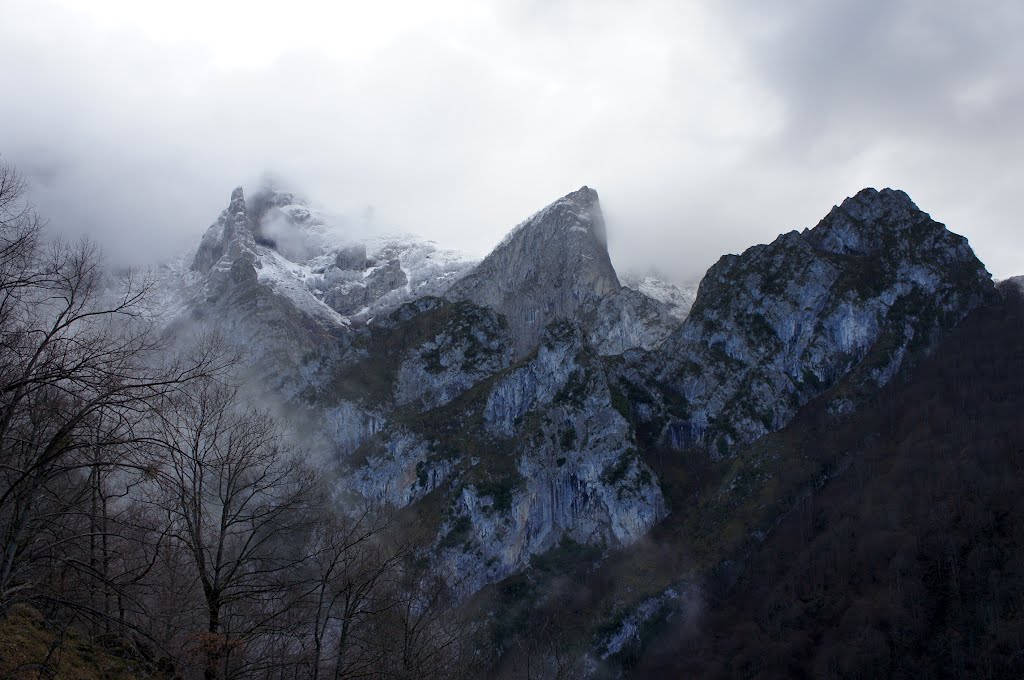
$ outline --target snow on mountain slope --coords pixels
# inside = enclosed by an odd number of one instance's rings
[[[156,312],[168,321],[215,301],[244,280],[273,293],[303,315],[332,330],[367,325],[405,303],[424,297],[471,298],[524,325],[519,350],[524,351],[550,318],[579,316],[594,347],[603,355],[616,355],[634,347],[653,349],[686,317],[696,289],[679,287],[649,275],[620,286],[604,245],[604,226],[595,192],[586,188],[556,201],[511,231],[509,235],[482,264],[459,251],[407,233],[364,236],[347,220],[318,209],[291,193],[264,187],[247,198],[240,188],[232,192],[230,203],[207,231],[195,251],[162,267],[157,273],[160,298]]]
[[[233,191],[229,205],[209,228],[194,251],[166,263],[153,273],[159,294],[155,314],[169,321],[208,297],[239,259],[251,263],[259,283],[290,302],[300,311],[335,328],[371,322],[373,318],[417,297],[441,295],[477,263],[458,250],[441,248],[436,242],[405,234],[355,238],[345,220],[315,208],[293,194],[266,188],[258,191],[247,201],[240,188]]]
[[[310,267],[293,262],[272,248],[257,247],[257,282],[269,286],[277,293],[291,300],[296,307],[314,318],[344,326],[352,325],[350,321],[326,304],[309,289],[307,282],[312,275]]]
[[[624,285],[666,305],[670,314],[680,320],[685,320],[696,297],[698,284],[694,283],[680,287],[663,279],[648,275],[635,277],[627,276],[622,279]]]

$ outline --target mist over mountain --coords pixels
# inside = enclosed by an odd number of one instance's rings
[[[1015,128],[1022,114],[1020,7],[1014,0],[992,0],[982,13],[968,0],[949,0],[939,10],[916,0],[809,3],[766,9],[748,0],[701,4],[646,0],[638,4],[501,0],[482,7],[460,0],[443,0],[428,7],[405,0],[370,7],[297,0],[285,10],[268,0],[181,1],[173,9],[111,1],[8,0],[0,38],[0,60],[21,66],[0,72],[0,90],[10,102],[0,126],[0,149],[34,184],[34,201],[59,233],[98,237],[110,257],[124,264],[157,259],[191,245],[237,183],[254,193],[264,172],[274,172],[339,215],[379,231],[411,231],[483,258],[510,226],[557,196],[587,183],[602,191],[603,211],[621,228],[610,233],[609,252],[620,276],[653,266],[675,282],[695,281],[719,256],[815,223],[822,207],[862,186],[900,186],[968,238],[997,278],[1017,274],[1024,251],[1015,215],[1023,149]]]

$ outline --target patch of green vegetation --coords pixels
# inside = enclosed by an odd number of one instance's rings
[[[642,467],[637,477],[637,489],[652,484],[653,480],[651,471],[647,467]]]
[[[748,333],[750,338],[753,342],[754,349],[760,353],[776,352],[782,348],[782,343],[774,329],[763,314],[757,313],[746,313],[740,320],[740,324]]]
[[[531,558],[530,564],[533,569],[546,574],[561,575],[569,574],[583,566],[592,564],[599,559],[604,549],[604,545],[590,545],[578,543],[566,535],[557,546],[540,555],[536,555]]]
[[[612,463],[605,467],[600,476],[602,482],[610,486],[614,486],[623,480],[634,461],[638,458],[636,449],[630,449],[623,453]]]
[[[538,597],[538,588],[526,572],[510,577],[493,587],[488,594],[494,606],[489,632],[492,643],[496,649],[503,650],[511,640],[528,632],[534,619],[534,611]]]
[[[445,371],[446,367],[442,364],[441,359],[442,349],[443,345],[439,345],[420,352],[420,357],[424,362],[424,366],[427,372],[434,374],[439,374]]]
[[[509,475],[495,479],[489,479],[475,483],[479,495],[493,498],[493,510],[500,512],[506,512],[511,509],[516,489],[522,485],[522,478],[518,474]]]
[[[15,680],[50,678],[54,680],[132,680],[150,678],[173,678],[174,666],[166,659],[158,659],[150,652],[117,635],[109,634],[94,636],[72,629],[62,631],[53,628],[39,611],[26,605],[15,605],[0,622],[0,677]]]
[[[632,415],[630,403],[622,389],[616,382],[609,385],[612,406],[628,421],[632,420]]]
[[[703,368],[704,373],[710,368],[720,371],[726,372],[743,368],[744,364],[739,360],[731,356],[726,349],[726,342],[719,340],[707,345],[707,352],[714,366]]]
[[[472,528],[472,521],[468,515],[459,515],[454,520],[449,531],[440,542],[440,547],[444,549],[448,549],[466,541]]]
[[[352,344],[353,360],[342,362],[341,369],[332,382],[332,392],[348,399],[372,405],[389,401],[398,369],[410,348],[420,346],[437,337],[447,338],[453,343],[463,343],[468,346],[463,355],[472,360],[462,367],[468,371],[488,354],[476,333],[483,330],[488,340],[500,341],[499,333],[494,331],[504,328],[501,321],[489,311],[466,302],[452,303],[433,298],[424,298],[400,307],[379,323],[363,329],[356,334]],[[439,373],[446,369],[439,361],[443,347],[435,347],[421,354],[430,372]]]
[[[851,295],[861,300],[866,300],[878,296],[892,283],[884,258],[847,254],[819,253],[839,269],[840,275],[833,284],[831,290],[833,300],[837,302]]]
[[[561,433],[560,441],[561,449],[564,451],[569,451],[574,450],[577,442],[577,433],[575,427],[572,425],[568,425]]]
[[[816,392],[820,391],[824,384],[822,380],[811,370],[805,367],[802,373],[803,382]]]
[[[553,403],[561,405],[567,405],[582,406],[591,390],[591,386],[593,378],[593,370],[590,366],[586,366],[581,369],[572,372],[563,388],[557,393],[553,399]]]

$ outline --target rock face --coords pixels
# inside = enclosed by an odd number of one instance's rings
[[[537,344],[546,325],[557,319],[573,318],[579,309],[595,303],[607,294],[621,288],[607,253],[604,223],[596,191],[583,187],[551,204],[512,231],[501,244],[470,273],[449,290],[445,297],[454,300],[467,300],[496,310],[505,316],[512,330],[516,357],[523,357]]]
[[[602,355],[619,355],[635,347],[651,351],[681,325],[682,321],[673,307],[629,287],[623,286],[581,309],[578,314],[593,346]]]
[[[733,444],[746,442],[784,425],[803,404],[852,370],[873,390],[890,380],[910,349],[930,345],[941,331],[954,325],[992,290],[991,278],[963,238],[949,231],[920,210],[902,191],[866,189],[834,208],[814,229],[784,234],[769,245],[756,246],[739,255],[726,255],[707,272],[689,315],[682,328],[662,345],[663,367],[656,379],[668,385],[684,405],[665,433],[676,446],[704,445],[714,454],[726,455]]]
[[[477,384],[507,368],[511,362],[512,347],[507,325],[493,311],[473,306],[469,303],[455,303],[450,319],[434,336],[408,350],[397,374],[393,394],[394,403],[399,406],[414,405],[421,410],[428,410],[447,404]]]

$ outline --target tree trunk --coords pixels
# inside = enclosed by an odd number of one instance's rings
[[[204,680],[218,680],[218,669],[223,645],[220,639],[220,609],[219,594],[210,594],[207,599],[208,609],[208,638],[206,642],[206,648],[204,676]]]

